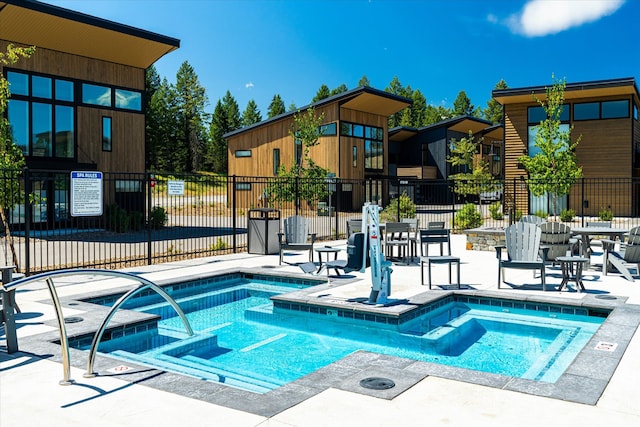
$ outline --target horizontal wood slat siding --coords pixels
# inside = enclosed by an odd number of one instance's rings
[[[581,134],[582,138],[576,149],[576,153],[585,178],[627,178],[632,176],[632,142],[631,127],[628,119],[612,119],[608,120],[580,121],[574,122],[572,137],[573,142]]]
[[[633,176],[633,126],[628,118],[616,119],[581,121],[573,121],[572,141],[576,141],[578,137],[583,136],[575,150],[585,178],[628,178]],[[525,170],[518,168],[518,157],[527,152],[528,136],[527,107],[538,105],[534,102],[526,104],[508,104],[504,106],[505,118],[505,150],[504,154],[505,178],[511,180],[528,176]],[[593,200],[584,212],[589,215],[597,215],[600,209],[610,206],[617,215],[631,214],[633,194],[630,188],[618,188],[611,187],[599,189],[597,200]],[[575,194],[577,189],[573,188],[569,198],[569,206],[578,212],[582,212],[581,193]],[[528,212],[528,202],[525,197],[519,197],[516,201],[516,209]],[[619,97],[585,98],[579,100],[579,103],[631,98],[623,98]],[[573,114],[573,104],[570,110]]]
[[[28,59],[22,59],[11,68],[20,69],[79,80],[83,80],[139,90],[145,90],[145,70],[138,68],[103,61],[85,57],[76,56],[64,53],[36,47],[36,52]],[[0,39],[0,51],[6,52],[7,41]]]

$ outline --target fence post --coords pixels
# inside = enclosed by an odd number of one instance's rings
[[[145,172],[145,176],[144,181],[147,191],[147,255],[147,259],[148,265],[152,265],[152,225],[151,221],[152,219],[151,215],[153,207],[152,204],[152,191],[153,189],[151,185],[151,175],[149,172]]]
[[[583,176],[581,179],[581,227],[584,227],[584,222],[585,224],[584,218],[585,198],[584,193],[585,195],[585,181]]]
[[[335,214],[335,240],[339,240],[339,214],[341,206],[340,200],[342,196],[342,184],[339,179],[335,182],[336,188],[335,195],[336,201],[334,210]],[[331,215],[331,212],[328,213]]]
[[[25,275],[28,276],[30,275],[30,247],[31,243],[30,238],[30,227],[32,218],[31,211],[30,195],[32,190],[32,185],[28,168],[24,168],[24,186],[25,190],[24,195],[25,221]]]
[[[237,253],[237,230],[236,207],[236,175],[232,175],[232,187],[230,192],[229,186],[227,184],[227,202],[229,199],[230,193],[232,194],[232,227],[233,231],[232,235],[233,249],[233,253]],[[247,252],[248,250],[248,241],[247,243]]]

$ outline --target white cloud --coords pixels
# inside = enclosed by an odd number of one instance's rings
[[[245,88],[249,89],[254,87],[254,84],[251,82],[249,82],[245,84]]]
[[[488,16],[487,14],[487,21],[493,24],[495,24],[499,21],[497,16],[493,14],[489,14]]]
[[[624,4],[625,0],[530,0],[525,6],[521,14],[512,15],[507,22],[512,31],[530,37],[536,37],[554,34],[588,23],[596,21],[615,12]]]

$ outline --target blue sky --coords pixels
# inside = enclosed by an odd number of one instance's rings
[[[156,62],[158,73],[172,83],[181,64],[186,60],[193,66],[209,98],[208,112],[212,111],[217,101],[229,90],[243,111],[249,99],[255,99],[264,118],[273,95],[280,94],[287,107],[292,103],[300,107],[308,104],[322,83],[332,89],[344,83],[351,90],[365,74],[374,88],[384,89],[396,75],[402,84],[421,90],[429,104],[451,106],[459,91],[464,90],[474,104],[484,108],[496,83],[503,78],[510,88],[550,84],[553,76],[575,82],[626,77],[640,78],[640,37],[635,29],[640,15],[639,0],[367,0],[76,0],[46,0],[52,4],[180,39],[181,47]]]

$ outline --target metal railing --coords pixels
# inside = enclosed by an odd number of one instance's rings
[[[536,198],[531,195],[527,181],[522,179],[493,182],[477,189],[499,189],[495,201],[491,192],[462,195],[456,193],[456,183],[450,180],[423,180],[393,177],[360,180],[265,177],[224,177],[200,174],[103,173],[103,213],[95,216],[72,216],[70,171],[25,169],[18,171],[0,170],[0,192],[3,202],[13,199],[14,207],[4,211],[6,222],[0,225],[0,265],[17,265],[17,271],[30,275],[52,270],[74,268],[97,268],[112,269],[247,251],[248,214],[251,209],[269,207],[280,210],[280,219],[296,214],[308,217],[311,230],[319,240],[347,239],[347,220],[360,217],[364,202],[380,203],[384,208],[383,219],[398,220],[407,214],[403,204],[408,197],[421,227],[432,221],[442,221],[451,229],[465,228],[459,213],[465,204],[473,204],[483,227],[502,227],[518,219],[519,215],[559,213],[564,209],[572,210],[575,217],[573,223],[581,225],[609,212],[618,226],[629,228],[640,223],[640,179],[581,179],[572,185],[570,195],[555,203],[551,197]]]
[[[9,321],[13,316],[14,309],[13,298],[4,297],[25,285],[44,280],[46,282],[56,313],[62,356],[63,378],[60,382],[61,385],[68,385],[74,383],[70,376],[70,359],[68,339],[61,305],[53,281],[53,277],[64,277],[78,275],[99,275],[129,279],[140,283],[140,285],[123,295],[110,309],[94,336],[88,357],[87,371],[83,377],[87,378],[95,376],[93,368],[96,352],[104,331],[117,310],[132,296],[148,288],[152,289],[165,299],[174,309],[180,317],[188,334],[193,336],[193,331],[183,311],[171,296],[166,293],[162,288],[145,278],[129,273],[108,270],[86,269],[76,269],[72,270],[62,270],[43,273],[7,283],[3,283],[0,288],[3,293],[2,305],[5,316],[9,313],[9,317],[5,317],[5,333],[8,345],[7,352],[12,353],[18,351],[17,333],[14,321]]]

